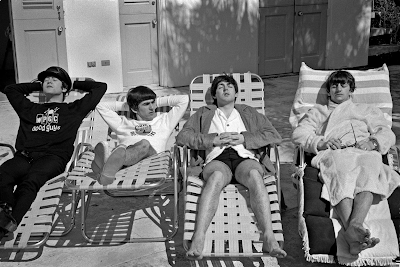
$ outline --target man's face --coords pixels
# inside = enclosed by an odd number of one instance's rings
[[[49,76],[45,78],[42,85],[43,89],[43,92],[46,94],[55,95],[59,95],[66,91],[67,89],[62,87],[62,83],[58,78],[50,76]]]
[[[155,99],[149,99],[151,100],[146,100],[139,103],[137,111],[133,110],[133,112],[135,112],[137,116],[137,120],[144,121],[149,121],[153,120],[156,116],[157,115],[155,109],[156,111],[156,106]]]
[[[235,88],[232,84],[225,81],[220,81],[222,82],[218,83],[216,90],[216,93],[214,97],[216,99],[219,106],[222,105],[234,102],[238,94],[235,92]]]
[[[338,104],[339,104],[349,99],[351,94],[350,89],[350,87],[348,83],[339,84],[341,83],[337,84],[332,84],[330,88],[329,94],[332,101]]]

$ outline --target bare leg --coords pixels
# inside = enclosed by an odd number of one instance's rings
[[[108,149],[107,142],[101,142],[96,145],[95,150],[95,158],[92,163],[92,171],[96,174],[96,178],[100,184],[105,185],[110,184],[114,182],[116,173],[124,166],[130,166],[135,164],[141,160],[150,156],[157,153],[147,140],[142,140],[128,147],[124,145],[119,145],[113,150],[108,157]]]
[[[142,140],[134,144],[127,147],[126,152],[126,157],[124,163],[125,166],[131,166],[148,157],[152,155],[156,154],[156,152],[149,142],[148,140]]]
[[[231,179],[230,177],[226,177],[219,171],[215,171],[211,176],[206,179],[206,183],[201,194],[198,207],[198,212],[196,218],[196,226],[195,230],[190,247],[186,254],[188,257],[192,257],[198,259],[203,259],[202,252],[204,247],[205,235],[208,228],[213,218],[218,207],[219,199],[220,194],[223,188],[229,183]]]
[[[345,230],[347,230],[349,224],[349,220],[352,212],[353,206],[353,199],[347,198],[345,198],[337,204],[334,208],[335,211],[339,216]]]
[[[244,175],[236,175],[236,178],[238,181],[249,189],[251,206],[255,213],[255,215],[262,229],[263,233],[263,251],[269,253],[272,257],[282,258],[286,257],[287,253],[283,249],[276,240],[273,231],[271,219],[271,213],[270,202],[267,189],[265,188],[262,176],[258,170],[254,169],[243,173],[247,173],[247,177]],[[242,166],[239,165],[236,174],[241,173],[238,169]]]
[[[335,208],[339,215],[346,230],[344,236],[350,247],[350,253],[355,255],[359,254],[362,250],[373,247],[380,242],[379,238],[371,237],[371,232],[363,227],[363,223],[372,204],[373,196],[372,192],[362,192],[356,195],[353,202],[345,199],[340,202]],[[352,202],[352,207],[350,206]]]

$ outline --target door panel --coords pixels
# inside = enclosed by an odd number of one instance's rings
[[[132,86],[144,84],[159,84],[158,65],[158,47],[156,1],[132,0],[119,0],[120,14],[121,48],[122,57],[123,77],[123,86]]]
[[[50,66],[55,65],[59,66],[68,71],[63,11],[62,0],[11,0],[12,16],[12,24],[14,43],[14,58],[16,73],[16,82],[28,82],[35,78],[39,72]]]
[[[131,86],[135,85],[157,83],[158,79],[157,70],[158,72],[158,58],[156,53],[157,49],[157,33],[153,26],[152,21],[155,15],[149,14],[145,14],[141,15],[120,15],[121,27],[121,36],[123,72],[124,72],[123,76],[124,86]]]
[[[140,14],[144,13],[147,14],[151,13],[155,14],[156,12],[156,0],[120,0],[119,2],[119,6],[120,14],[124,14],[128,15],[135,14]]]
[[[293,7],[282,7],[260,8],[260,26],[259,61],[260,59],[259,71],[261,75],[266,75],[291,72],[292,70],[293,44],[293,22],[294,24]]]
[[[325,66],[327,23],[327,5],[308,5],[306,6],[296,6],[295,11],[294,47],[293,68],[293,72],[299,72],[301,62],[306,62],[309,67],[316,68],[324,68]]]
[[[19,82],[27,82],[32,80],[40,72],[50,66],[67,66],[67,61],[66,57],[59,57],[59,50],[66,51],[65,42],[65,36],[64,32],[59,35],[59,31],[53,27],[48,27],[50,21],[36,20],[17,20],[14,22],[15,36],[15,40],[17,55],[17,61]],[[53,24],[57,24],[58,20],[54,20]]]
[[[62,8],[63,6],[62,0],[11,0],[12,4],[13,12],[13,19],[44,19],[42,18],[59,19],[57,18],[64,19],[64,13]]]

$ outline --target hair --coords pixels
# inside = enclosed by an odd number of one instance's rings
[[[215,97],[217,88],[219,83],[223,81],[233,85],[235,89],[235,93],[238,93],[238,86],[236,81],[233,77],[233,76],[228,74],[224,74],[214,78],[214,79],[211,86],[211,95],[213,98],[213,104],[216,105],[217,105],[217,99],[213,97]]]
[[[69,94],[70,90],[69,91],[68,86],[66,82],[62,81],[61,80],[62,84],[62,89],[67,89],[67,91],[65,92],[63,92],[63,102],[65,99],[67,94]]]
[[[347,71],[343,70],[339,70],[330,74],[328,78],[327,77],[326,85],[328,93],[330,92],[330,89],[332,85],[342,84],[342,85],[346,83],[350,86],[350,92],[354,92],[355,88],[355,80],[352,74]]]
[[[131,109],[137,111],[138,109],[138,105],[142,102],[148,100],[156,99],[156,94],[149,88],[145,86],[138,86],[128,90],[127,97],[127,102],[128,104]]]

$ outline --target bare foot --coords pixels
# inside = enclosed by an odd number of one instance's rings
[[[371,237],[368,241],[367,243],[366,241],[367,248],[371,248],[378,244],[380,241],[380,239],[379,238]]]
[[[198,260],[201,260],[203,257],[202,253],[204,246],[205,239],[205,235],[196,234],[196,232],[193,236],[191,244],[189,249],[186,254],[187,257],[190,258]]]
[[[370,239],[370,235],[371,235],[369,230],[364,228],[362,225],[354,224],[350,225],[349,225],[348,229],[345,231],[345,235],[346,241],[351,242],[353,242],[357,241],[361,243],[362,242],[366,242]]]
[[[354,255],[357,255],[363,250],[373,247],[380,242],[379,238],[371,237],[371,234],[369,230],[361,226],[363,225],[350,225],[346,231],[344,235],[345,239],[349,245],[351,247],[350,248],[349,252]]]
[[[273,235],[272,237],[268,238],[269,237],[264,237],[263,244],[263,251],[270,254],[270,256],[278,258],[285,258],[287,254],[282,248],[279,244],[275,239]]]

